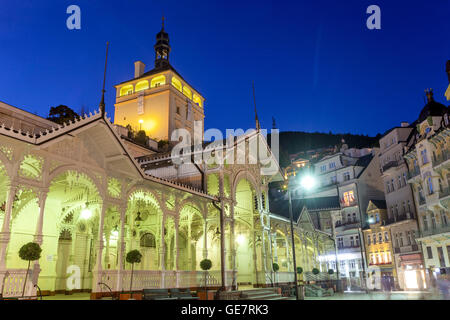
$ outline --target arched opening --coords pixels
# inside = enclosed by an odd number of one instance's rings
[[[133,94],[133,85],[127,85],[122,87],[121,86],[120,92],[120,96],[124,96]]]
[[[237,284],[242,286],[254,284],[258,278],[258,273],[264,273],[265,280],[265,271],[262,266],[261,259],[261,238],[260,234],[255,234],[254,217],[258,217],[258,213],[255,209],[255,199],[256,191],[252,184],[246,179],[241,179],[237,184],[235,192],[236,205],[235,208],[235,235],[236,258],[237,280]]]
[[[198,106],[203,107],[202,101],[200,97],[196,94],[194,94],[193,97],[194,104],[195,102]]]
[[[86,174],[75,170],[70,170],[61,173],[52,179],[45,204],[43,232],[44,238],[42,248],[41,271],[39,279],[39,285],[42,290],[54,291],[58,293],[74,290],[92,289],[92,273],[96,260],[99,222],[103,203],[101,196],[93,179]],[[80,282],[81,288],[67,287],[68,266],[75,266],[79,268]],[[52,237],[58,241],[51,241]]]
[[[141,81],[136,84],[136,88],[135,91],[137,92],[145,90],[149,88],[149,84],[147,80],[142,80],[144,81]]]
[[[185,241],[185,248],[180,248],[179,267],[183,270],[187,270],[191,271],[200,270],[199,263],[203,258],[205,249],[208,249],[208,258],[214,261],[211,257],[213,249],[211,242],[211,250],[204,247],[205,241],[204,227],[205,223],[200,210],[196,205],[189,203],[184,205],[180,211],[179,226],[179,233]]]
[[[172,84],[178,91],[182,92],[182,85],[180,81],[181,80],[176,79],[178,78],[172,77]]]
[[[192,92],[187,86],[183,86],[183,94],[187,97],[192,100]]]
[[[161,266],[160,257],[161,235],[161,227],[163,214],[158,201],[152,193],[146,190],[136,190],[129,197],[125,231],[129,236],[126,242],[126,250],[125,254],[131,250],[138,249],[143,256],[141,263],[135,266],[135,269],[142,270],[159,270]],[[125,269],[131,269],[131,265],[126,262]]]
[[[159,75],[161,76],[157,76],[153,78],[152,77],[151,84],[151,88],[153,88],[161,86],[166,84],[166,79],[164,75]]]

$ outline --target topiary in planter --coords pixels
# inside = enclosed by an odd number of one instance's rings
[[[137,250],[133,250],[129,252],[128,252],[126,256],[126,262],[132,264],[132,268],[130,286],[130,293],[132,290],[133,277],[134,269],[134,264],[136,263],[140,263],[142,258],[142,254]]]
[[[312,271],[312,272],[314,275],[318,275],[320,272],[317,268],[313,268]]]
[[[301,267],[297,267],[297,272],[298,274],[302,274],[303,272],[303,268]]]
[[[208,259],[205,259],[200,262],[200,268],[205,271],[205,285],[206,299],[208,299],[207,282],[207,271],[211,269],[212,265],[212,261]]]
[[[274,272],[278,272],[280,268],[278,264],[277,263],[273,263],[273,268]]]
[[[19,251],[19,257],[23,260],[28,261],[28,266],[26,274],[23,288],[22,297],[24,296],[26,285],[27,280],[31,261],[35,261],[39,259],[41,255],[42,250],[38,243],[30,242],[21,247]]]
[[[328,272],[329,275],[333,275],[334,274],[334,270],[333,269],[329,269]]]

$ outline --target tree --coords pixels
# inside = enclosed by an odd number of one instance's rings
[[[130,286],[130,292],[132,292],[133,275],[134,271],[134,264],[136,263],[140,263],[142,258],[142,254],[137,250],[132,250],[127,253],[126,260],[128,263],[132,264],[132,268]]]
[[[47,119],[61,125],[68,122],[73,121],[78,118],[79,118],[79,115],[74,111],[70,108],[64,105],[60,105],[56,107],[51,107],[49,112],[49,116]]]
[[[274,272],[278,272],[280,268],[278,264],[277,263],[273,263],[273,268]]]
[[[144,130],[140,130],[135,134],[134,141],[138,143],[143,145],[147,145],[147,142],[148,138]]]
[[[28,265],[22,292],[22,297],[24,296],[26,285],[28,279],[28,275],[31,261],[35,261],[39,259],[40,259],[42,250],[38,243],[30,242],[21,247],[19,251],[19,257],[23,260],[28,261]]]
[[[312,271],[312,272],[314,275],[318,275],[320,272],[317,268],[313,268]]]
[[[205,285],[206,297],[207,295],[207,274],[208,270],[210,270],[212,266],[212,261],[208,259],[205,259],[200,262],[200,267],[204,272],[205,270]]]

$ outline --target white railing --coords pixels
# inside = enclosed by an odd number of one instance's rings
[[[21,297],[23,292],[23,288],[27,270],[25,269],[9,269],[5,271],[1,271],[0,278],[3,282],[1,295],[4,297]],[[27,283],[25,289],[24,297],[36,296],[36,290],[32,281],[33,277],[32,270],[30,270],[27,279]]]
[[[336,280],[337,278],[337,274],[335,273],[331,275],[326,272],[320,272],[320,273],[316,275],[311,272],[304,272],[304,276],[303,276],[305,281],[319,281]]]
[[[206,273],[203,271],[155,271],[135,270],[133,274],[133,280],[132,291],[138,291],[144,289],[175,288],[186,288],[205,287],[205,275],[206,277],[206,287],[216,287],[221,286],[221,271],[209,271]],[[121,280],[119,284],[119,274],[117,270],[105,270],[100,273],[99,282],[107,285],[113,292],[130,290],[131,280],[131,270],[124,270],[121,274]],[[237,272],[230,271],[226,271],[226,285],[231,286],[236,278]],[[103,293],[109,291],[104,285],[100,285],[100,289]]]

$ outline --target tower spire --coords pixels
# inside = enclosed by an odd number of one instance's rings
[[[252,81],[253,95],[254,104],[255,120],[256,130],[259,132],[261,128],[260,125],[259,119],[257,114],[256,101],[255,92],[255,88],[254,81]]]
[[[108,54],[109,44],[109,40],[106,44],[106,52],[105,65],[103,82],[102,91],[102,96],[101,101],[99,105],[102,117],[106,116],[105,115],[105,100],[104,102],[105,88],[106,74],[107,68]]]
[[[166,20],[164,16],[162,16],[162,26],[161,30],[156,36],[156,44],[154,45],[155,53],[155,68],[160,68],[165,67],[169,65],[169,56],[171,49],[169,41],[169,36],[167,32],[165,30],[165,20]]]

